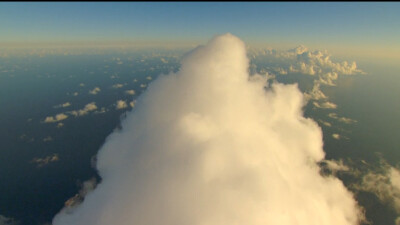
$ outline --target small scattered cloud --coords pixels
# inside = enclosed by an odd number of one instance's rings
[[[142,88],[144,88],[148,85],[144,84],[141,84],[140,87]]]
[[[36,157],[30,161],[32,162],[30,163],[36,163],[37,165],[37,167],[42,167],[50,163],[55,162],[59,160],[59,158],[57,154],[52,154],[54,155],[43,157],[45,158],[36,158]]]
[[[347,124],[355,123],[358,121],[356,120],[352,120],[354,119],[344,117],[340,117],[335,113],[330,113],[327,115],[331,118],[335,119],[339,121]]]
[[[78,92],[75,92],[71,95],[76,96],[80,95],[79,94]]]
[[[332,124],[326,121],[320,120],[318,120],[319,122],[325,126],[330,127],[332,126]]]
[[[332,174],[336,174],[338,171],[342,171],[346,172],[351,170],[350,169],[347,165],[345,165],[342,159],[338,160],[333,160],[333,159],[331,160],[324,160],[322,161],[326,169],[327,168]]]
[[[78,193],[69,199],[64,203],[64,207],[62,210],[67,213],[71,212],[72,210],[82,202],[87,194],[95,189],[97,185],[97,181],[94,177],[86,181],[81,184],[81,188]]]
[[[327,99],[327,96],[321,91],[320,87],[320,83],[316,81],[314,81],[314,84],[312,90],[304,93],[305,99],[308,100],[323,100]]]
[[[58,123],[56,127],[59,128],[63,127],[64,125],[65,124],[61,122],[59,123]]]
[[[127,103],[125,102],[127,101],[119,100],[118,100],[116,104],[116,109],[123,109],[128,107]]]
[[[107,109],[105,107],[101,107],[101,109],[94,112],[95,114],[99,114],[107,112]]]
[[[131,101],[129,104],[131,107],[132,109],[135,105],[136,101]]]
[[[126,90],[125,93],[129,95],[134,95],[135,94],[135,90]]]
[[[86,85],[84,83],[80,83],[79,86],[84,87]]]
[[[146,79],[148,80],[152,80],[152,77],[151,76],[147,76]]]
[[[53,140],[54,139],[50,136],[46,136],[48,137],[43,138],[43,142],[48,142]]]
[[[60,104],[56,106],[53,107],[55,108],[63,108],[71,106],[71,103],[69,102],[65,102],[67,103]]]
[[[340,135],[336,133],[332,134],[332,137],[335,139],[339,140],[340,139]]]
[[[117,89],[120,88],[121,88],[125,85],[123,84],[115,84],[111,87]]]
[[[97,107],[95,103],[96,102],[93,102],[86,104],[84,108],[79,110],[70,111],[69,113],[77,117],[80,116],[82,116],[87,114],[91,111],[93,111],[97,109]]]
[[[313,105],[318,108],[327,109],[336,109],[337,107],[338,106],[334,103],[327,101],[325,102],[320,103],[316,102],[313,102]]]
[[[60,113],[53,117],[54,116],[49,116],[45,118],[44,122],[47,123],[52,123],[64,120],[68,118],[68,116],[66,114],[62,113]]]
[[[95,89],[89,91],[90,94],[95,95],[101,91],[102,90],[98,87],[93,88]]]

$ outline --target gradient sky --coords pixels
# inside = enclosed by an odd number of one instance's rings
[[[301,44],[340,49],[372,47],[387,54],[395,54],[400,48],[400,3],[396,2],[376,3],[363,2],[341,3],[337,2],[323,3],[305,2],[301,3],[289,2],[282,3],[274,2],[233,2],[229,3],[193,2],[182,3],[178,2],[94,2],[64,2],[60,3],[43,2],[39,3],[29,2],[20,3],[14,2],[0,2],[0,45],[19,45],[35,43],[106,42],[136,42],[140,41],[155,42],[202,43],[214,35],[229,32],[241,38],[248,43],[259,44],[289,46]]]

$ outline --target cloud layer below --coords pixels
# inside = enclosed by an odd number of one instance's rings
[[[141,225],[242,225],[277,224],[320,225],[339,224],[343,225],[358,224],[361,215],[355,199],[338,178],[321,176],[318,162],[324,160],[322,132],[315,121],[303,117],[302,107],[305,101],[296,85],[284,85],[275,82],[265,88],[268,81],[261,76],[249,76],[245,46],[243,42],[233,35],[227,34],[211,39],[207,45],[196,48],[183,59],[180,72],[158,77],[136,101],[135,109],[122,122],[122,130],[112,133],[98,153],[97,169],[103,181],[91,192],[87,193],[83,202],[79,205],[62,210],[53,220],[54,225],[130,224]]]

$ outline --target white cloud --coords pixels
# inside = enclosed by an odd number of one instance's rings
[[[352,120],[354,119],[344,117],[340,117],[335,113],[330,113],[327,115],[331,118],[335,119],[339,121],[347,124],[355,123],[358,121],[356,120]]]
[[[286,85],[275,82],[265,90],[265,80],[249,80],[247,56],[244,43],[231,34],[215,37],[205,46],[197,48],[186,56],[178,73],[159,76],[137,100],[136,110],[128,112],[126,119],[122,121],[122,129],[110,135],[97,155],[97,169],[102,180],[96,189],[86,195],[83,203],[67,213],[64,209],[53,220],[53,225],[128,224],[142,225],[157,224],[171,224],[175,225],[200,224],[224,225],[228,224],[253,225],[269,224],[328,225],[332,224],[351,225],[358,224],[361,214],[353,197],[340,180],[332,176],[326,177],[321,175],[318,163],[324,159],[322,131],[314,121],[302,116],[303,96],[296,85]]]
[[[298,47],[287,51],[267,50],[258,50],[258,53],[253,54],[254,57],[269,57],[267,62],[271,62],[272,71],[278,72],[280,74],[294,74],[299,73],[313,76],[315,80],[324,85],[335,86],[335,83],[339,75],[346,75],[365,74],[362,70],[358,69],[355,61],[350,63],[346,61],[340,62],[336,62],[332,61],[329,54],[325,51],[311,51],[304,46],[300,46]]]
[[[80,83],[79,86],[84,87],[86,85],[84,83]]]
[[[77,117],[78,116],[82,116],[87,114],[91,111],[93,111],[97,109],[97,107],[95,103],[96,102],[92,102],[87,104],[86,104],[84,108],[79,110],[78,110],[71,111],[67,112]]]
[[[129,104],[131,107],[132,109],[135,105],[136,101],[131,101]]]
[[[95,89],[89,91],[90,94],[95,95],[101,91],[102,90],[98,87],[93,88]]]
[[[126,90],[125,93],[129,95],[134,95],[135,94],[135,90]]]
[[[144,88],[148,85],[144,84],[141,84],[140,87],[142,88]]]
[[[119,100],[118,100],[116,104],[116,109],[123,109],[128,107],[127,103],[125,102],[127,101]]]
[[[74,96],[78,96],[79,93],[78,92],[74,92],[73,95]]]
[[[94,112],[95,114],[99,114],[104,113],[108,111],[105,107],[103,107],[99,110]]]
[[[331,102],[327,101],[325,102],[320,103],[316,102],[313,102],[313,105],[318,108],[329,109],[336,109],[337,107],[337,105]]]
[[[31,160],[31,163],[36,163],[37,165],[37,167],[42,167],[52,162],[55,162],[59,160],[59,158],[57,154],[53,154],[52,156],[47,156],[43,158],[35,158]]]
[[[94,190],[97,184],[97,180],[95,178],[91,178],[83,183],[79,192],[79,193],[69,199],[65,202],[65,207],[63,208],[63,212],[66,213],[71,213],[83,200],[86,195],[90,192]]]
[[[69,102],[68,102],[55,106],[53,107],[55,108],[63,108],[71,106],[71,103]]]
[[[55,117],[51,116],[46,117],[44,121],[46,123],[51,123],[60,121],[68,118],[68,116],[66,114],[62,113],[58,114]]]
[[[60,128],[64,126],[64,124],[60,122],[60,123],[57,124],[57,128]]]
[[[146,79],[148,80],[152,80],[152,77],[151,76],[147,76]]]
[[[117,89],[120,88],[121,88],[125,85],[121,84],[115,84],[111,87]]]
[[[325,126],[330,127],[332,126],[332,124],[326,121],[321,120],[317,120]]]
[[[316,81],[314,81],[314,84],[312,90],[305,93],[304,95],[307,100],[322,100],[327,99],[327,96],[321,91],[320,86],[320,82]]]
[[[332,136],[333,138],[338,140],[339,138],[340,140],[340,135],[336,133],[332,134]]]
[[[322,161],[326,164],[326,167],[334,174],[339,171],[350,171],[350,168],[342,162],[344,161],[340,159],[341,160],[326,160]]]

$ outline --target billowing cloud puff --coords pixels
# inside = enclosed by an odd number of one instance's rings
[[[333,62],[331,59],[329,54],[325,51],[318,51],[320,50],[312,51],[308,50],[305,46],[299,46],[299,47],[285,51],[269,50],[263,49],[249,53],[255,59],[258,57],[266,57],[272,64],[268,65],[272,71],[285,75],[286,74],[299,74],[312,75],[315,80],[324,85],[335,86],[335,83],[339,75],[346,75],[365,74],[362,70],[358,69],[355,61],[350,63],[346,61],[340,62]]]
[[[322,131],[314,121],[302,116],[303,96],[296,85],[286,85],[274,82],[266,87],[264,79],[249,79],[247,57],[244,43],[234,36],[227,34],[212,39],[207,45],[196,48],[182,60],[182,64],[179,73],[159,76],[137,100],[136,110],[128,113],[126,119],[122,121],[122,129],[111,134],[97,155],[97,168],[102,180],[94,190],[86,195],[83,202],[70,211],[63,210],[53,220],[53,225],[81,225],[124,224],[147,225],[153,224],[182,225],[192,224],[225,225],[297,224],[302,225],[357,224],[360,218],[360,212],[353,197],[340,180],[332,176],[322,177],[317,163],[324,159]]]
[[[78,116],[82,116],[87,114],[91,111],[93,111],[97,109],[97,107],[95,103],[96,102],[92,102],[87,104],[86,104],[84,108],[79,110],[78,110],[71,111],[67,112],[77,117]]]
[[[89,91],[90,94],[95,95],[101,91],[102,90],[98,87],[93,88],[95,89]]]
[[[60,113],[53,117],[54,116],[49,116],[45,118],[44,122],[47,123],[51,123],[60,121],[68,118],[68,116],[66,114],[62,113]]]
[[[316,81],[314,81],[314,85],[311,91],[306,92],[304,95],[307,101],[308,100],[322,100],[327,99],[327,96],[321,91],[320,87],[320,83]]]
[[[116,109],[123,109],[128,107],[127,103],[125,102],[127,101],[119,100],[118,100],[116,104]]]

